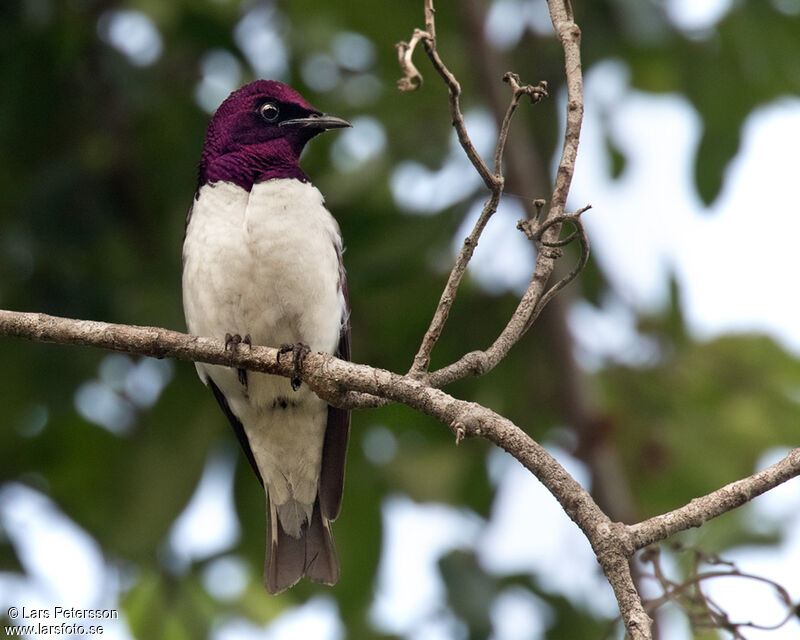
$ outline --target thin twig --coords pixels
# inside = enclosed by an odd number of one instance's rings
[[[397,82],[405,91],[421,86],[422,78],[415,66],[410,61],[418,42],[422,42],[428,56],[434,68],[443,79],[448,89],[451,120],[461,146],[488,189],[493,192],[498,182],[502,182],[502,178],[492,173],[475,148],[466,130],[466,125],[460,105],[461,86],[438,54],[436,42],[433,0],[425,0],[425,11],[426,31],[415,30],[409,43],[402,42],[397,45],[403,77]]]
[[[513,91],[512,97],[502,120],[494,157],[494,175],[503,175],[502,163],[505,153],[505,147],[508,137],[511,120],[522,96],[529,95],[532,105],[549,96],[547,81],[542,81],[537,85],[521,85],[519,76],[511,72],[506,72],[503,77],[503,81],[510,84]]]
[[[424,335],[410,371],[412,375],[419,376],[423,375],[428,371],[432,350],[440,337],[455,299],[456,294],[478,242],[479,238],[492,215],[496,212],[501,197],[502,185],[494,190],[485,204],[479,217],[471,233],[465,240],[453,266],[428,329]]]
[[[634,543],[637,548],[643,548],[658,541],[663,540],[678,532],[703,525],[707,521],[734,509],[790,479],[800,475],[800,448],[795,448],[788,453],[785,458],[767,468],[748,477],[731,483],[706,495],[692,500],[689,504],[664,514],[653,517],[630,527]]]
[[[681,582],[677,582],[666,577],[661,566],[661,549],[654,545],[647,548],[642,555],[642,561],[651,564],[653,568],[653,574],[640,574],[644,578],[650,578],[657,581],[663,592],[661,596],[646,601],[645,606],[648,612],[652,612],[669,602],[677,602],[686,612],[694,629],[724,629],[736,634],[741,626],[762,630],[775,630],[785,625],[796,615],[795,606],[788,591],[781,585],[766,577],[741,571],[731,562],[695,549],[691,576]],[[733,621],[725,610],[702,590],[702,582],[719,578],[739,578],[763,583],[772,587],[781,603],[785,606],[786,612],[781,620],[772,624],[761,624],[750,621],[741,622]],[[720,565],[727,566],[729,570],[701,571],[700,564]],[[700,607],[701,615],[692,613],[692,607]]]
[[[435,9],[433,4],[433,0],[424,0],[424,9],[426,29],[431,38],[435,41],[436,37],[435,14]]]

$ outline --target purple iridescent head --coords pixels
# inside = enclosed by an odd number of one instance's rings
[[[299,167],[299,157],[305,144],[313,137],[325,130],[351,126],[347,121],[321,112],[308,103],[301,95],[286,85],[276,81],[259,80],[234,91],[220,106],[210,121],[199,167],[199,186],[219,181],[228,181],[250,190],[255,183],[276,178],[295,178],[305,182],[309,180]]]

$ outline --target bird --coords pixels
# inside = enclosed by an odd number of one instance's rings
[[[303,577],[327,585],[334,585],[341,574],[330,524],[340,514],[350,422],[349,411],[331,407],[298,379],[304,358],[311,350],[350,360],[349,302],[340,228],[320,193],[300,167],[300,155],[307,143],[321,132],[352,126],[347,120],[319,111],[290,86],[273,80],[256,80],[234,91],[223,101],[209,122],[198,168],[198,186],[187,217],[183,251],[182,293],[188,333],[222,339],[230,352],[258,345],[279,346],[278,356],[292,352],[295,370],[293,379],[218,365],[195,363],[199,378],[209,387],[226,416],[266,495],[266,543],[263,585],[274,595],[294,586]]]

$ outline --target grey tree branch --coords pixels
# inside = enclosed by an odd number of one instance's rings
[[[511,421],[478,404],[458,399],[413,377],[338,359],[327,353],[309,353],[304,361],[300,374],[301,379],[322,398],[336,406],[350,406],[350,391],[405,404],[445,423],[457,438],[476,436],[486,438],[510,453],[535,475],[552,492],[579,527],[600,544],[615,526],[604,515],[589,495],[550,454]],[[290,377],[295,375],[292,359],[288,355],[277,361],[278,349],[262,346],[227,351],[223,340],[188,335],[166,329],[62,318],[43,314],[0,310],[0,335],[45,342],[91,346],[158,358],[171,357],[179,360],[209,363]]]
[[[795,448],[789,452],[785,458],[769,467],[746,478],[734,482],[706,495],[692,500],[689,504],[664,514],[656,516],[629,527],[635,548],[640,549],[656,542],[663,540],[677,532],[701,526],[706,522],[738,507],[760,495],[800,474],[800,448]]]
[[[404,404],[445,422],[456,437],[481,436],[506,450],[541,480],[585,533],[599,553],[628,557],[637,550],[723,514],[800,474],[800,448],[792,450],[784,459],[762,471],[723,487],[671,512],[631,525],[612,523],[552,456],[512,422],[479,404],[458,399],[416,378],[361,364],[340,360],[327,353],[309,353],[299,375],[318,395],[333,405],[358,408],[366,405],[353,401],[365,396]],[[296,373],[289,353],[277,360],[278,349],[265,346],[227,350],[223,340],[189,335],[167,329],[63,318],[44,314],[0,310],[0,335],[42,342],[87,346],[158,358],[168,357],[189,362],[202,362],[289,377]]]

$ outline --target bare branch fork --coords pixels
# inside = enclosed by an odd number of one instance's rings
[[[399,61],[403,76],[398,82],[398,88],[406,92],[422,86],[423,77],[413,62],[412,56],[417,45],[422,43],[433,66],[447,85],[451,119],[460,144],[491,193],[471,233],[465,240],[452,269],[429,327],[424,336],[408,374],[427,381],[433,386],[440,387],[471,375],[483,375],[495,367],[530,327],[548,301],[580,272],[588,260],[589,242],[579,216],[587,207],[575,214],[564,214],[564,206],[569,185],[556,190],[550,210],[544,220],[521,222],[519,227],[539,250],[533,276],[514,314],[493,344],[486,351],[470,351],[454,363],[429,373],[432,350],[440,337],[455,299],[459,287],[485,226],[496,211],[504,190],[503,158],[512,118],[523,96],[528,96],[533,104],[548,96],[548,84],[543,81],[535,85],[522,85],[517,74],[507,72],[502,79],[511,86],[512,95],[502,121],[494,153],[494,165],[491,171],[475,148],[468,133],[460,104],[461,86],[439,55],[436,42],[433,0],[425,0],[425,30],[415,29],[410,42],[401,42],[397,45]],[[576,267],[550,289],[546,289],[556,260],[561,254],[559,249],[576,238],[580,239],[581,256]],[[571,177],[577,143],[566,150],[558,175]],[[563,240],[558,240],[562,222],[571,222],[576,228],[575,233]]]
[[[588,241],[579,216],[589,207],[568,214],[565,208],[579,141],[583,107],[579,44],[580,34],[567,0],[548,0],[551,18],[565,52],[568,92],[566,137],[547,214],[543,200],[535,203],[539,215],[518,225],[538,248],[533,277],[513,316],[493,344],[485,351],[471,352],[445,368],[429,372],[430,354],[440,335],[462,278],[485,224],[495,211],[503,192],[502,159],[511,119],[522,97],[528,95],[534,102],[546,96],[546,84],[522,85],[513,73],[505,76],[513,91],[495,151],[493,170],[489,170],[469,140],[459,106],[460,86],[436,52],[433,0],[425,0],[426,29],[415,31],[411,41],[398,46],[401,67],[408,86],[419,86],[423,79],[410,58],[419,41],[448,87],[452,120],[465,151],[491,193],[475,227],[463,246],[410,371],[403,375],[357,363],[343,361],[323,353],[310,353],[302,364],[300,378],[322,398],[336,407],[365,408],[397,401],[433,417],[449,426],[458,441],[469,436],[483,437],[511,454],[543,483],[586,536],[616,596],[629,638],[651,639],[651,621],[631,577],[629,559],[638,550],[725,513],[800,474],[800,448],[792,450],[784,459],[764,470],[726,486],[670,512],[633,525],[612,522],[589,495],[550,454],[511,421],[481,405],[456,398],[439,388],[457,379],[491,370],[526,331],[546,303],[581,270],[588,256]],[[245,350],[229,351],[222,340],[185,334],[160,328],[122,325],[0,310],[0,335],[39,341],[99,347],[138,355],[216,364],[289,377],[297,376],[291,357],[276,358],[279,350],[261,345]],[[577,239],[582,253],[575,268],[550,288],[546,288],[563,245]],[[562,224],[570,224],[575,230],[566,238],[560,239]]]

